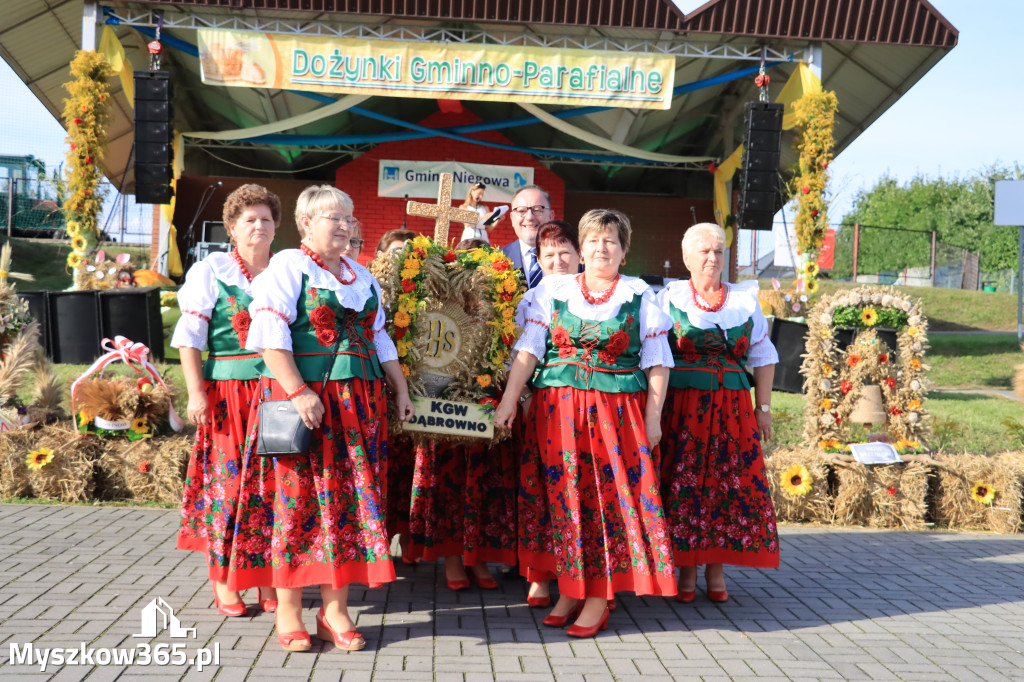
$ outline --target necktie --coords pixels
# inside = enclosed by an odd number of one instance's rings
[[[528,288],[535,288],[539,283],[542,278],[543,274],[538,264],[536,256],[536,248],[531,248],[528,253],[529,255],[529,261],[527,269],[527,274]]]

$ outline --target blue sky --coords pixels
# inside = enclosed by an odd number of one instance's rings
[[[1024,0],[933,0],[933,4],[960,32],[959,44],[833,162],[831,222],[840,223],[859,189],[868,189],[886,172],[904,182],[919,174],[931,177],[964,176],[993,164],[1024,163],[1024,87],[1021,83],[1019,33],[1024,25]],[[0,59],[0,88],[5,94],[5,106],[0,108],[0,154],[18,155],[33,154],[52,166],[61,163],[65,131]],[[705,3],[692,0],[673,0],[687,12]]]

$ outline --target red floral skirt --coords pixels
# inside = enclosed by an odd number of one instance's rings
[[[290,588],[326,583],[336,588],[351,583],[380,584],[395,580],[386,527],[387,423],[384,381],[330,381],[322,396],[326,409],[322,425],[314,430],[309,454],[270,458],[255,455],[259,425],[257,400],[253,402],[243,467],[234,542],[232,546],[228,586],[236,590],[262,585]],[[284,399],[286,394],[277,381],[263,379],[266,399]],[[312,391],[319,392],[320,382],[309,384]]]
[[[514,462],[515,454],[507,442],[496,444],[451,445],[427,441],[416,447],[411,503],[409,556],[413,559],[420,557],[432,561],[444,556],[461,555],[466,566],[481,562],[516,563],[515,496],[517,485]]]
[[[779,567],[779,546],[775,513],[765,475],[759,432],[753,410],[749,391],[722,389],[715,391],[692,389],[670,389],[662,416],[661,471],[661,493],[672,541],[674,559],[676,566],[691,566],[709,563],[720,563],[767,568]]]
[[[206,552],[210,580],[225,581],[227,577],[239,490],[241,469],[241,451],[245,442],[247,421],[254,389],[258,380],[236,380],[205,381],[205,391],[211,410],[211,425],[198,428],[196,441],[188,462],[181,511],[181,523],[177,539],[177,548]]]
[[[557,577],[560,594],[573,598],[594,597],[612,598],[617,591],[632,591],[639,595],[675,595],[676,583],[658,485],[644,426],[645,393],[607,393],[569,388],[543,388],[535,391],[527,417],[523,458],[521,462],[519,502],[519,559],[521,572],[532,580]]]
[[[409,535],[410,516],[415,456],[413,443],[408,437],[401,436],[390,439],[388,455],[387,494],[388,505],[387,516],[388,535],[402,534]]]

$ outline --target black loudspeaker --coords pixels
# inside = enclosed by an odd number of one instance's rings
[[[169,71],[134,71],[135,100],[135,163],[134,168],[136,201],[140,203],[161,204],[169,203],[174,194],[171,187],[173,154],[173,114],[171,104],[171,85]]]
[[[17,295],[28,303],[28,309],[34,320],[38,322],[40,327],[40,336],[39,340],[48,358],[52,355],[52,345],[49,338],[50,326],[49,318],[47,313],[48,307],[48,303],[47,298],[48,292],[44,291],[18,291]]]
[[[738,214],[736,224],[740,229],[761,230],[771,230],[774,216],[781,204],[778,188],[779,179],[780,151],[784,105],[766,102],[749,102],[747,106],[745,121],[746,127],[742,168],[739,180]]]
[[[56,363],[90,364],[100,355],[100,331],[96,291],[73,291],[71,292],[49,292],[46,296],[52,348],[51,358]]]
[[[803,380],[800,370],[803,360],[802,356],[805,352],[805,338],[808,328],[806,324],[775,318],[771,326],[770,339],[778,352],[779,360],[775,367],[773,385],[773,389],[791,393],[803,393]]]
[[[98,292],[99,323],[99,333],[101,338],[113,338],[118,335],[124,336],[134,342],[144,343],[150,350],[150,359],[157,360],[164,360],[164,343],[162,319],[160,311],[160,291],[158,287],[108,289]]]

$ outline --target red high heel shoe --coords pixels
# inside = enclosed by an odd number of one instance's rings
[[[545,596],[537,597],[527,596],[526,600],[529,607],[533,608],[546,607],[551,607],[551,600],[550,596]]]
[[[262,594],[262,588],[258,588],[258,606],[265,612],[272,613],[276,612],[278,605],[278,601],[275,599],[263,599]]]
[[[327,622],[324,613],[324,608],[322,605],[316,617],[317,631],[317,637],[322,640],[327,641],[332,641],[337,648],[348,651],[356,651],[364,649],[366,645],[365,639],[359,632],[354,630],[339,634],[334,631]]]
[[[222,604],[219,599],[216,589],[216,585],[212,584],[215,601],[215,605],[218,612],[224,615],[234,617],[242,616],[246,614],[246,606],[243,601],[236,604]]]
[[[615,611],[617,608],[617,603],[615,598],[614,597],[610,599],[609,598],[607,608],[608,606],[609,611]]]
[[[580,626],[576,624],[569,627],[566,631],[567,635],[580,638],[590,638],[595,637],[598,631],[606,630],[610,614],[610,610],[606,607],[601,618],[594,625],[587,627]]]
[[[299,652],[308,651],[311,649],[311,639],[307,631],[303,630],[287,633],[277,632],[277,639],[285,651]],[[276,616],[275,617],[275,629],[277,629]]]
[[[458,580],[448,580],[446,577],[446,582],[449,589],[453,591],[461,591],[469,588],[471,584],[469,578]]]
[[[691,590],[689,591],[679,591],[675,597],[675,601],[682,603],[691,603],[695,601],[696,597],[696,590]]]
[[[570,612],[563,616],[557,616],[550,614],[545,617],[542,622],[545,626],[560,628],[566,626],[569,621],[578,617],[583,607],[585,599],[580,599],[572,608]]]
[[[498,588],[498,584],[494,578],[490,576],[486,576],[482,577],[476,574],[471,567],[469,568],[468,575],[481,589],[492,590]]]
[[[729,597],[727,590],[710,590],[710,588],[707,592],[709,599],[713,602],[723,603],[728,601]]]

